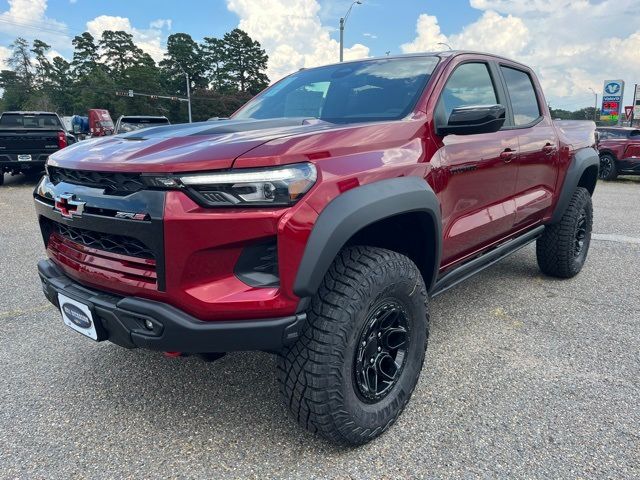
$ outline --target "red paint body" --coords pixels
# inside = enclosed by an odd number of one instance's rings
[[[199,135],[152,139],[136,142],[112,136],[83,147],[70,146],[51,157],[48,165],[66,168],[107,172],[177,172],[259,167],[310,161],[316,165],[318,176],[315,186],[291,208],[202,208],[180,191],[168,192],[164,209],[164,235],[166,262],[166,291],[159,291],[146,283],[148,265],[130,265],[131,272],[115,268],[122,258],[91,257],[92,252],[76,252],[75,263],[61,259],[49,249],[49,255],[68,275],[84,283],[124,295],[138,296],[167,302],[203,320],[220,320],[275,317],[295,313],[299,300],[292,289],[302,255],[316,219],[330,201],[348,189],[380,180],[403,176],[422,176],[436,192],[441,204],[444,242],[440,270],[444,271],[524,229],[550,219],[573,149],[593,144],[593,128],[574,129],[553,123],[534,74],[520,64],[479,54],[443,55],[413,112],[403,120],[362,124],[336,125],[319,122],[296,126],[211,136]],[[529,71],[538,90],[542,120],[528,128],[512,128],[489,134],[437,136],[432,113],[446,80],[457,65],[468,60],[495,61]],[[277,237],[280,281],[280,288],[253,288],[234,276],[234,266],[244,247],[270,237]]]
[[[617,171],[622,174],[640,174],[640,129],[636,128],[627,128],[609,127],[598,129],[599,134],[598,149],[601,154],[607,153],[612,155],[616,163]]]

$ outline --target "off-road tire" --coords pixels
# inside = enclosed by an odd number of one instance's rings
[[[297,342],[282,352],[278,359],[278,377],[281,393],[289,409],[299,424],[312,432],[317,432],[334,443],[344,445],[359,445],[370,441],[386,431],[396,420],[409,400],[418,380],[424,359],[428,336],[428,297],[423,279],[416,265],[408,258],[400,254],[380,248],[356,246],[345,248],[333,262],[308,310],[307,322]],[[395,302],[406,315],[408,336],[403,365],[392,387],[379,401],[362,399],[354,371],[358,364],[355,357],[366,327],[385,302]]]
[[[536,246],[537,262],[542,272],[550,276],[562,278],[570,278],[578,274],[584,265],[590,244],[593,212],[591,196],[585,188],[577,187],[564,214],[559,223],[546,226],[543,234],[537,240]],[[578,252],[578,232],[584,227],[584,235],[582,239],[582,246]]]
[[[603,180],[611,181],[616,179],[618,175],[615,158],[612,154],[606,153],[600,154],[600,159],[599,178]]]

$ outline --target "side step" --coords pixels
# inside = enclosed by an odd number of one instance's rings
[[[516,238],[509,240],[484,254],[467,262],[447,273],[437,280],[435,285],[430,294],[431,297],[434,297],[490,266],[506,257],[532,242],[542,234],[545,227],[541,225]]]

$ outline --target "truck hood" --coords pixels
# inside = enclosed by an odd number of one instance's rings
[[[52,166],[82,170],[132,172],[162,172],[166,173],[230,168],[237,157],[269,141],[286,136],[330,130],[342,127],[315,119],[295,118],[264,120],[226,120],[154,127],[114,136],[82,141],[59,151],[49,157],[48,164]]]

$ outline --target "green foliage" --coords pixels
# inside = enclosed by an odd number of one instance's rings
[[[99,41],[87,31],[73,38],[74,56],[70,62],[59,56],[49,60],[50,45],[35,39],[31,45],[23,38],[16,39],[11,45],[11,56],[6,60],[11,69],[0,72],[0,86],[3,90],[0,106],[5,110],[40,110],[55,111],[62,115],[86,115],[88,108],[103,108],[109,110],[113,119],[129,114],[166,115],[173,122],[184,122],[187,118],[186,103],[146,97],[118,97],[115,92],[128,90],[153,95],[186,96],[186,72],[189,76],[194,121],[228,116],[267,85],[269,81],[265,73],[268,57],[260,45],[241,30],[235,29],[219,39],[207,36],[200,44],[187,34],[179,33],[168,36],[166,57],[158,64],[134,43],[132,35],[123,31],[104,31]]]
[[[268,57],[258,42],[253,40],[243,31],[239,29],[235,29],[224,35],[222,39],[210,37],[205,37],[202,50],[205,61],[208,66],[206,71],[209,84],[213,89],[221,91],[237,91],[249,93],[254,95],[269,85],[269,80],[264,72],[267,67]]]

